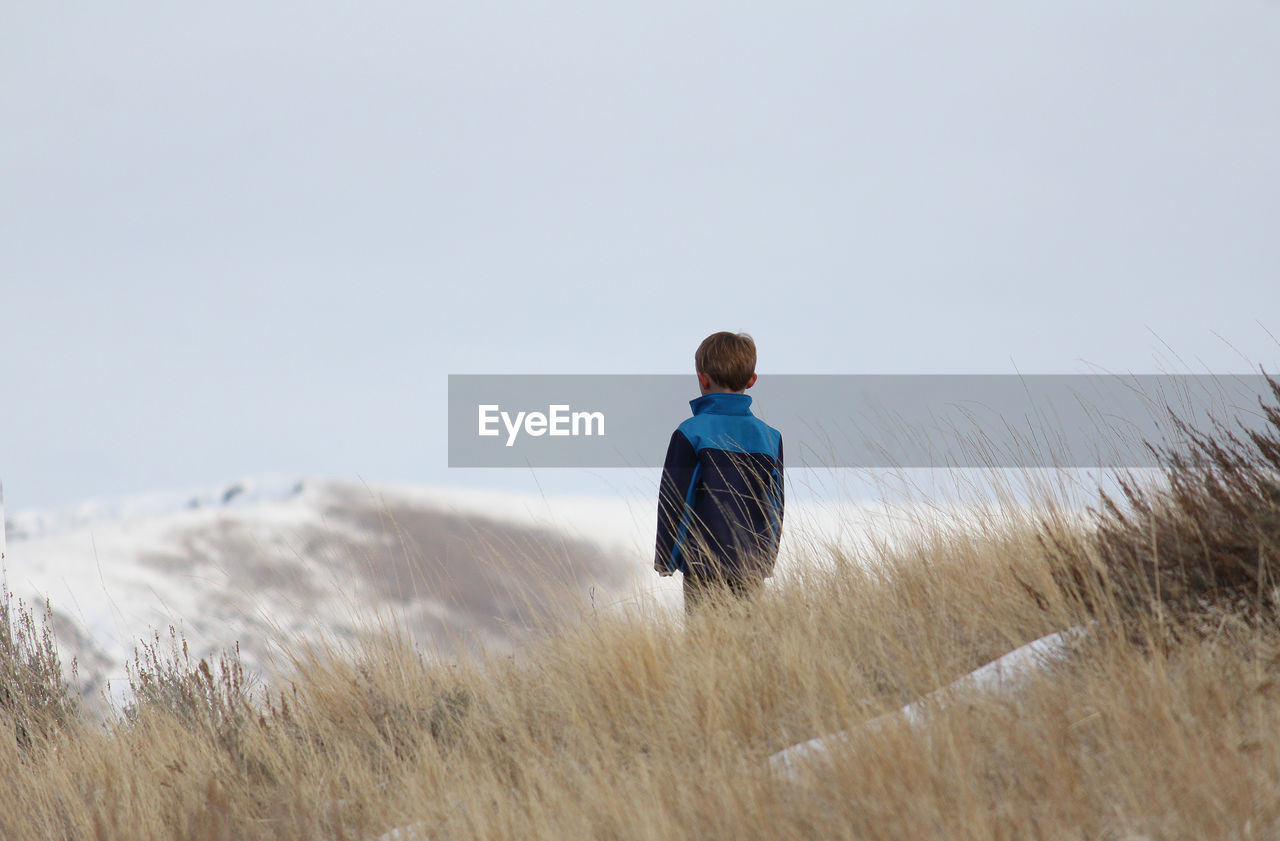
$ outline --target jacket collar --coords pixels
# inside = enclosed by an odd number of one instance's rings
[[[713,392],[691,400],[690,405],[694,415],[705,414],[738,415],[750,415],[751,396],[742,393],[724,392]]]

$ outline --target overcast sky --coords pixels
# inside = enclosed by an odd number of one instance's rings
[[[613,481],[607,473],[449,471],[446,466],[446,376],[451,373],[679,373],[708,332],[746,329],[758,339],[761,373],[1028,373],[1246,371],[1280,358],[1280,44],[1280,5],[1272,0],[1140,0],[813,3],[669,2],[237,2],[182,4],[122,0],[108,4],[10,3],[0,27],[0,473],[11,508],[58,506],[88,497],[211,484],[257,473],[594,491]]]

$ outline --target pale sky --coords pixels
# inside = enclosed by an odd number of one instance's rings
[[[1280,363],[1280,22],[1274,0],[924,3],[548,2],[228,2],[199,5],[121,0],[111,4],[11,3],[0,27],[0,471],[10,509],[66,505],[89,497],[208,485],[258,473],[595,492],[616,482],[609,472],[450,471],[446,465],[446,376],[451,373],[676,373],[689,370],[697,342],[714,330],[749,330],[759,342],[761,373],[1236,372]]]

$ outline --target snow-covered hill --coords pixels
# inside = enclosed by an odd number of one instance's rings
[[[582,605],[622,598],[645,563],[638,536],[651,530],[647,513],[619,500],[567,499],[328,481],[245,481],[207,492],[153,495],[85,505],[61,513],[9,512],[5,575],[13,595],[31,604],[49,600],[63,659],[76,658],[82,691],[91,703],[100,699],[109,681],[116,697],[127,684],[125,669],[139,643],[174,627],[186,638],[193,658],[213,655],[238,643],[246,665],[267,675],[279,661],[279,647],[299,638],[353,640],[386,618],[404,625],[424,650],[447,655],[463,645],[510,645],[539,622],[580,613]]]

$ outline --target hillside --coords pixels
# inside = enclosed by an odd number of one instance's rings
[[[269,677],[280,665],[277,654],[303,640],[355,641],[388,621],[405,631],[418,647],[445,656],[482,647],[504,649],[527,637],[530,628],[650,599],[668,609],[680,607],[679,577],[660,579],[651,570],[655,501],[617,497],[546,497],[524,494],[326,480],[245,479],[217,488],[140,495],[86,502],[57,511],[9,510],[5,570],[9,591],[31,606],[50,605],[53,628],[65,662],[77,661],[79,694],[90,709],[106,713],[105,690],[118,706],[127,692],[126,668],[141,645],[176,630],[197,660],[239,646],[243,664],[259,677]],[[826,546],[871,546],[914,526],[917,507],[796,500],[789,505],[780,569],[813,563]],[[954,516],[977,516],[969,509]]]
[[[423,646],[446,654],[472,645],[507,647],[552,614],[572,612],[580,602],[612,597],[635,577],[635,548],[609,535],[630,536],[628,507],[573,500],[548,501],[514,496],[324,481],[262,483],[246,481],[205,493],[152,495],[83,505],[69,511],[10,513],[6,575],[11,592],[31,604],[49,600],[57,637],[66,660],[76,659],[82,696],[93,706],[110,679],[117,698],[136,647],[173,627],[184,636],[195,658],[207,657],[238,644],[244,664],[255,671],[268,670],[281,646],[303,639],[357,640],[380,620],[397,622]]]
[[[368,509],[344,496],[351,486],[307,487],[258,511],[275,511],[277,529],[258,533],[224,510],[175,544],[207,555],[274,594],[276,566],[230,565],[246,546],[280,530],[287,518],[297,540],[321,522],[346,553],[366,553],[352,592],[374,593],[383,603],[430,605],[426,588],[480,605],[499,625],[539,628],[512,643],[461,647],[436,658],[414,631],[392,618],[378,629],[312,646],[287,640],[279,661],[286,680],[268,686],[255,682],[234,654],[198,659],[155,645],[140,658],[132,702],[104,724],[84,716],[61,690],[56,654],[38,626],[7,610],[0,626],[0,838],[367,839],[367,841],[427,841],[427,839],[1275,839],[1280,834],[1280,590],[1275,567],[1280,491],[1280,410],[1264,407],[1271,429],[1243,438],[1193,436],[1188,453],[1167,454],[1158,482],[1121,477],[1090,511],[1014,505],[978,514],[917,506],[896,528],[855,544],[832,543],[805,521],[790,524],[787,564],[750,603],[717,604],[689,618],[664,608],[660,599],[625,599],[608,609],[558,613],[564,606],[531,596],[551,587],[562,594],[604,579],[586,550],[567,553],[569,536],[543,542],[537,530],[470,520],[465,527],[404,488]],[[147,555],[151,576],[176,568],[175,581],[209,578],[192,556]],[[329,597],[289,589],[289,598],[326,610]],[[499,573],[460,574],[481,556]],[[514,538],[528,554],[493,553]],[[338,556],[323,556],[325,569],[349,570]]]

